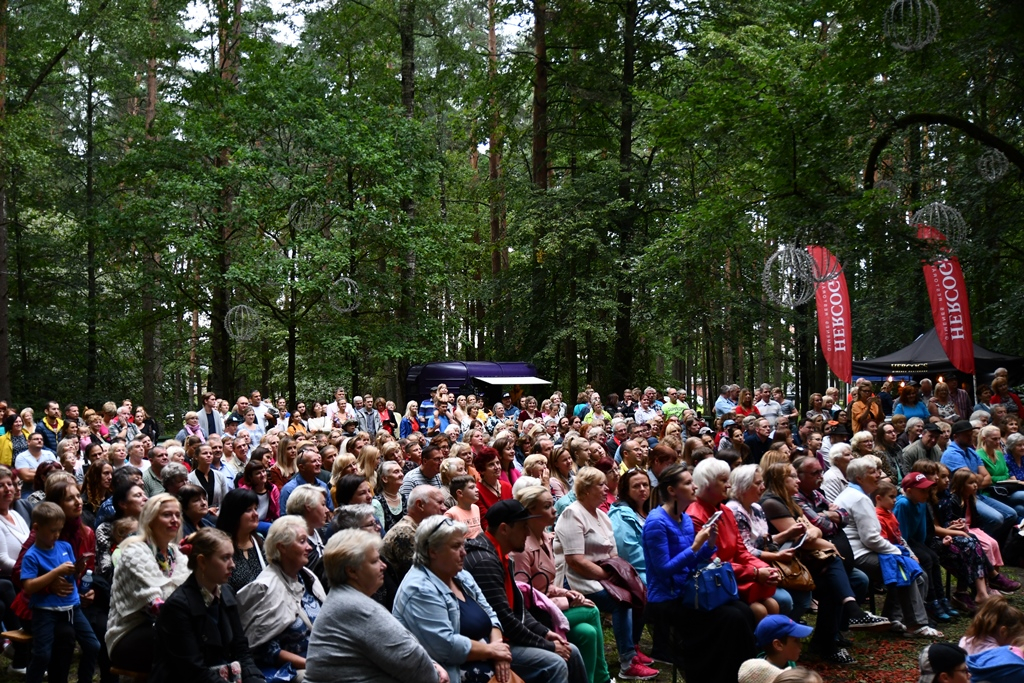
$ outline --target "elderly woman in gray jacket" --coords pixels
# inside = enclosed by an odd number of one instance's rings
[[[470,574],[463,570],[467,526],[446,517],[433,516],[421,521],[416,533],[413,566],[402,581],[395,598],[393,614],[412,633],[433,659],[444,667],[453,683],[486,683],[493,674],[500,683],[508,683],[511,672],[511,649],[502,640],[499,620]]]
[[[382,586],[385,566],[379,555],[380,535],[357,529],[345,529],[334,534],[326,545],[323,556],[324,572],[332,588],[313,627],[306,663],[305,683],[332,683],[336,681],[373,681],[377,683],[448,683],[449,677],[444,668],[432,662],[426,651],[400,622],[370,596]]]

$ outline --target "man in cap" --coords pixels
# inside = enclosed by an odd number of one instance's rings
[[[529,531],[526,522],[534,517],[516,500],[503,500],[491,506],[486,513],[487,530],[466,542],[465,568],[473,576],[487,601],[498,616],[504,637],[512,652],[512,670],[528,683],[586,683],[588,679],[582,657],[578,649],[563,637],[540,623],[527,611],[522,593],[516,584],[514,560],[508,555],[512,552],[523,552]]]
[[[931,644],[922,650],[919,657],[920,674],[918,683],[967,683],[972,679],[967,664],[967,652],[954,644],[941,642]]]
[[[934,462],[940,462],[942,458],[942,452],[937,444],[942,429],[937,424],[931,422],[924,425],[921,437],[902,450],[900,461],[903,472],[908,472],[913,468],[913,464],[919,460],[928,460]]]
[[[518,419],[519,408],[513,404],[511,394],[507,392],[502,394],[501,400],[506,417]]]
[[[980,477],[979,490],[991,485],[993,479],[972,445],[976,444],[976,430],[969,421],[959,420],[952,427],[951,440],[940,461],[949,469],[951,474],[965,467]],[[1007,505],[989,497],[976,496],[976,509],[982,529],[999,542],[1004,541],[1010,528],[1016,520],[1016,511]]]

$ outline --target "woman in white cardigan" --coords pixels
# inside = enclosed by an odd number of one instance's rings
[[[150,671],[154,657],[153,623],[163,603],[190,575],[186,558],[177,547],[181,526],[181,510],[177,498],[165,492],[147,500],[140,516],[138,534],[127,539],[121,544],[120,558],[115,566],[106,643],[112,666],[133,671]]]
[[[871,496],[878,486],[882,473],[874,456],[869,455],[854,459],[846,467],[845,475],[850,484],[836,497],[835,505],[848,511],[850,515],[848,523],[844,530],[848,537],[853,551],[855,566],[865,572],[875,585],[883,583],[879,555],[896,555],[902,552],[900,548],[884,538]],[[942,633],[929,626],[924,600],[927,593],[927,578],[921,573],[912,585],[900,587],[895,585],[889,586],[883,616],[889,618],[896,630],[918,637],[943,637]],[[901,623],[900,611],[907,624]]]

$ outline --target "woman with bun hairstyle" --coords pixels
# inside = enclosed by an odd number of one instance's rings
[[[152,683],[187,681],[194,683],[219,683],[230,680],[246,683],[263,683],[264,677],[252,658],[241,622],[235,594],[228,584],[234,569],[234,548],[230,537],[221,530],[206,527],[184,540],[180,547],[188,556],[188,568],[193,573],[171,595],[161,608],[155,624],[155,640],[163,645],[156,649],[154,665],[149,677]]]

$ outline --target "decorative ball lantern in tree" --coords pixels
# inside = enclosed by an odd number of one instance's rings
[[[999,180],[1009,171],[1009,161],[1003,152],[994,148],[990,148],[978,159],[977,166],[979,173],[985,181],[992,183]]]
[[[816,285],[814,278],[814,261],[803,247],[786,245],[770,256],[765,265],[762,276],[762,283],[766,296],[778,305],[793,308],[808,302],[814,296]]]
[[[884,20],[884,32],[895,48],[904,52],[919,51],[935,40],[939,30],[939,10],[931,0],[894,0],[886,12]]]
[[[254,338],[258,332],[260,321],[259,314],[251,307],[244,305],[239,305],[230,309],[224,317],[224,326],[227,333],[234,341],[248,341]]]
[[[935,202],[919,209],[912,217],[910,222],[912,226],[925,225],[932,227],[944,234],[948,243],[954,247],[965,243],[969,237],[967,224],[959,211],[940,202]]]
[[[360,293],[356,282],[350,278],[346,277],[341,277],[332,284],[329,294],[330,305],[338,312],[343,314],[351,312],[357,309],[360,303]]]

